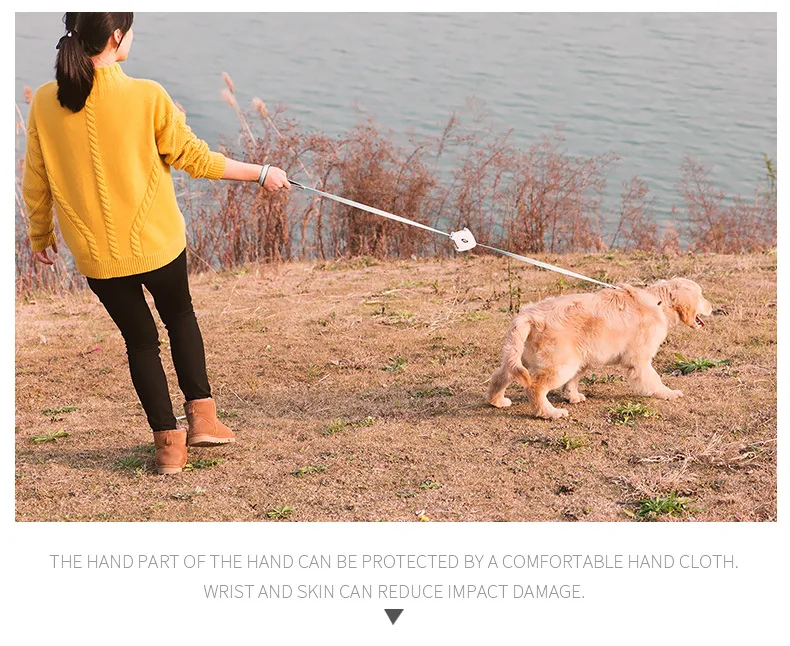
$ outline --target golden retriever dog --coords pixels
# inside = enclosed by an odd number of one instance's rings
[[[504,396],[505,389],[515,380],[524,387],[537,416],[554,419],[569,415],[567,409],[554,407],[546,398],[549,391],[563,387],[570,404],[586,400],[578,389],[579,378],[588,367],[618,364],[626,369],[629,383],[636,394],[670,400],[682,396],[683,392],[665,387],[651,362],[667,336],[670,327],[679,322],[696,329],[705,327],[700,317],[711,315],[712,306],[702,295],[701,286],[690,280],[677,278],[658,282],[644,289],[621,284],[620,289],[607,288],[595,293],[560,296],[529,305],[513,319],[502,354],[501,366],[491,377],[487,401],[496,408],[510,406],[512,401]]]

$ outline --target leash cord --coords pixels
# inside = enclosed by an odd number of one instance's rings
[[[483,244],[479,243],[476,245],[489,250],[512,258],[524,262],[552,271],[589,282],[597,284],[608,288],[621,289],[621,288],[562,268],[530,258],[516,254]]]
[[[450,238],[450,234],[409,219],[344,198],[333,195],[299,183],[289,179],[289,183],[296,186],[301,189],[308,191],[337,202],[390,219],[409,225],[424,229]]]
[[[343,204],[408,225],[413,226],[454,239],[452,234],[445,232],[406,218],[319,190],[289,179],[290,184],[304,190]],[[560,267],[524,256],[473,241],[473,246],[477,246],[514,259],[523,262],[545,269],[609,288],[620,289],[619,287],[582,275]]]

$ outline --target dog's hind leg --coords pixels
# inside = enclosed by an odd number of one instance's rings
[[[543,371],[534,375],[528,391],[530,399],[536,410],[537,416],[552,419],[568,416],[568,410],[563,408],[555,408],[547,398],[548,392],[562,386],[575,377],[580,369],[579,365],[567,364],[556,370]]]
[[[569,403],[574,404],[582,402],[586,400],[585,395],[579,392],[578,388],[579,380],[579,372],[570,381],[565,384],[564,388],[564,392]]]
[[[528,389],[530,384],[530,375],[522,363],[522,356],[526,340],[530,333],[531,321],[527,315],[517,315],[511,324],[505,345],[503,349],[501,366],[492,376],[487,398],[488,403],[496,407],[506,407],[512,404],[511,400],[503,396],[506,389],[515,379]]]
[[[512,382],[512,378],[507,366],[503,365],[491,377],[487,400],[490,405],[497,407],[509,407],[513,402],[508,398],[503,396],[506,389]]]

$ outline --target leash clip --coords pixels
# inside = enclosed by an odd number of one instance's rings
[[[454,243],[457,251],[461,252],[473,249],[477,244],[475,239],[469,228],[465,228],[460,231],[454,232],[450,234],[450,238]]]

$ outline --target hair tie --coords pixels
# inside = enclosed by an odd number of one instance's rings
[[[75,29],[67,31],[65,35],[61,37],[56,45],[56,49],[60,48],[64,40],[73,36],[75,36],[80,41],[80,37],[78,33]]]

